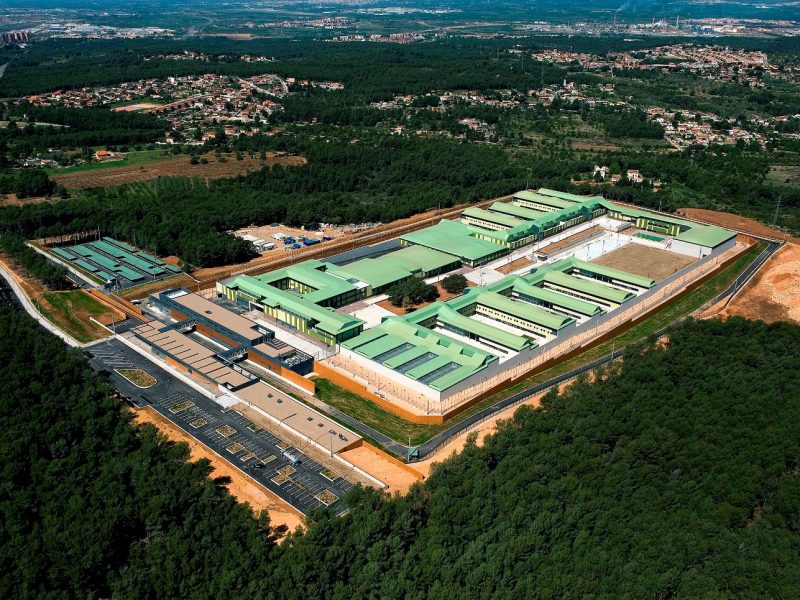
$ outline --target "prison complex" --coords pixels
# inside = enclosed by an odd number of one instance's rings
[[[349,253],[324,260],[310,260],[259,276],[240,275],[217,283],[217,293],[247,310],[263,314],[281,324],[339,349],[325,364],[375,392],[371,395],[444,406],[444,401],[467,397],[484,382],[501,380],[504,373],[518,372],[537,358],[552,354],[549,348],[566,348],[569,340],[584,340],[617,322],[617,315],[633,318],[637,306],[651,306],[657,293],[670,293],[691,279],[693,269],[711,269],[702,265],[736,247],[735,232],[608,201],[598,196],[585,197],[546,189],[517,192],[510,202],[495,202],[485,209],[466,208],[458,221],[446,220],[369,249],[351,259]],[[460,296],[398,316],[387,312],[370,326],[356,316],[354,306],[370,306],[368,300],[413,277],[429,279],[454,271],[468,274],[486,269],[495,274],[488,283],[467,288]],[[674,262],[686,267],[662,281],[570,255],[571,249],[608,241],[612,246],[657,247],[658,256],[679,257]],[[507,256],[526,259],[521,269],[504,275],[493,269]]]

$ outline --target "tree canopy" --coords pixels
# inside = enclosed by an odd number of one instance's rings
[[[579,381],[560,395],[548,394],[541,410],[521,408],[480,446],[470,442],[462,453],[438,467],[406,496],[387,499],[376,492],[356,489],[347,499],[352,512],[341,519],[319,512],[311,515],[308,530],[276,546],[265,515],[257,519],[209,477],[207,462],[187,463],[187,446],[168,443],[149,425],[135,430],[104,382],[90,371],[83,356],[42,331],[26,316],[4,310],[0,312],[0,418],[3,492],[0,496],[0,592],[4,597],[317,598],[388,597],[392,598],[735,597],[796,597],[800,591],[800,436],[795,425],[800,419],[800,327],[741,320],[692,322],[671,332],[668,343],[649,342],[626,350],[623,365],[602,370],[593,381]]]

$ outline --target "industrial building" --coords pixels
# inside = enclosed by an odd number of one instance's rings
[[[181,288],[162,291],[149,299],[151,305],[170,315],[177,322],[167,327],[185,334],[197,333],[223,346],[222,356],[230,363],[246,360],[266,369],[278,376],[304,388],[312,387],[304,376],[312,372],[314,360],[312,356],[277,339],[274,331],[266,326],[252,321],[212,301]],[[133,331],[152,346],[159,346],[158,340],[150,336],[144,336],[142,331]],[[170,356],[176,361],[181,362],[181,356]],[[183,367],[194,367],[190,363]]]

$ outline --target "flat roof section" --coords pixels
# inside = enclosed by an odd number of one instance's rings
[[[448,267],[458,260],[451,254],[428,248],[421,246],[408,246],[392,252],[381,257],[386,261],[395,261],[399,263],[408,270],[413,272],[419,270],[426,272],[433,272]]]
[[[366,283],[374,289],[383,287],[390,284],[404,280],[412,276],[411,272],[398,263],[381,258],[364,258],[340,267],[331,265],[330,272],[345,279],[354,279]]]
[[[215,352],[176,330],[172,329],[161,331],[152,324],[161,325],[153,320],[131,329],[133,333],[172,356],[197,372],[221,384],[226,384],[233,388],[248,384],[252,380],[233,369],[215,357]]]
[[[254,384],[232,392],[237,397],[267,413],[281,423],[286,425],[303,436],[333,453],[337,453],[363,439],[355,433],[307,406],[260,381]]]
[[[169,291],[162,293],[179,305],[194,313],[202,316],[220,325],[224,328],[237,334],[252,343],[265,335],[255,330],[256,324],[249,320],[201,296],[189,292],[173,294]]]
[[[436,250],[470,261],[478,261],[483,260],[506,249],[496,244],[470,236],[470,229],[462,223],[444,219],[435,225],[403,235],[400,239],[412,244],[416,244]]]

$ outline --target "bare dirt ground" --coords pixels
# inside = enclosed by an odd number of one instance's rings
[[[783,239],[784,233],[754,220],[734,214],[706,209],[690,208],[682,208],[677,211],[677,214],[701,221],[740,231],[754,235]],[[787,241],[791,240],[796,243],[800,243],[800,238],[793,238],[787,237]]]
[[[777,183],[793,185],[800,185],[800,166],[794,165],[772,165],[767,176],[768,179]]]
[[[140,102],[142,103],[131,104],[117,107],[112,109],[113,112],[125,112],[138,111],[153,108],[160,106],[160,104],[147,102]]]
[[[339,453],[341,457],[372,475],[387,485],[386,492],[390,494],[396,493],[405,494],[414,482],[421,480],[422,473],[415,477],[409,470],[399,466],[369,447],[365,445]]]
[[[29,197],[20,199],[13,193],[0,195],[0,207],[9,206],[17,206],[31,204],[36,204],[46,202],[54,202],[59,200],[55,197]]]
[[[507,274],[517,270],[535,264],[528,257],[522,257],[496,268],[495,270],[503,274]]]
[[[177,156],[173,158],[166,158],[143,164],[135,164],[91,170],[51,175],[50,179],[67,188],[98,187],[107,187],[152,179],[163,176],[177,176],[200,177],[212,179],[242,175],[272,165],[294,166],[305,164],[306,160],[303,156],[278,156],[270,153],[265,160],[245,156],[242,161],[227,156],[225,162],[218,161],[214,155],[205,155],[209,162],[205,164],[192,165],[188,156]]]
[[[760,319],[768,323],[779,321],[791,321],[800,323],[800,245],[792,243],[785,246],[775,253],[721,314],[722,319],[733,314],[750,319]]]
[[[153,410],[147,408],[133,412],[136,424],[149,423],[155,426],[170,440],[176,442],[186,442],[189,446],[191,460],[208,459],[213,467],[212,477],[228,477],[231,482],[227,487],[230,493],[239,501],[248,503],[255,511],[268,510],[272,527],[284,525],[292,532],[298,526],[303,527],[302,517],[290,506],[272,495],[265,489],[236,469],[196,440],[181,430],[168,420]]]
[[[630,243],[605,254],[592,261],[597,264],[622,270],[630,273],[660,281],[692,263],[696,260],[691,257],[635,243]]]

